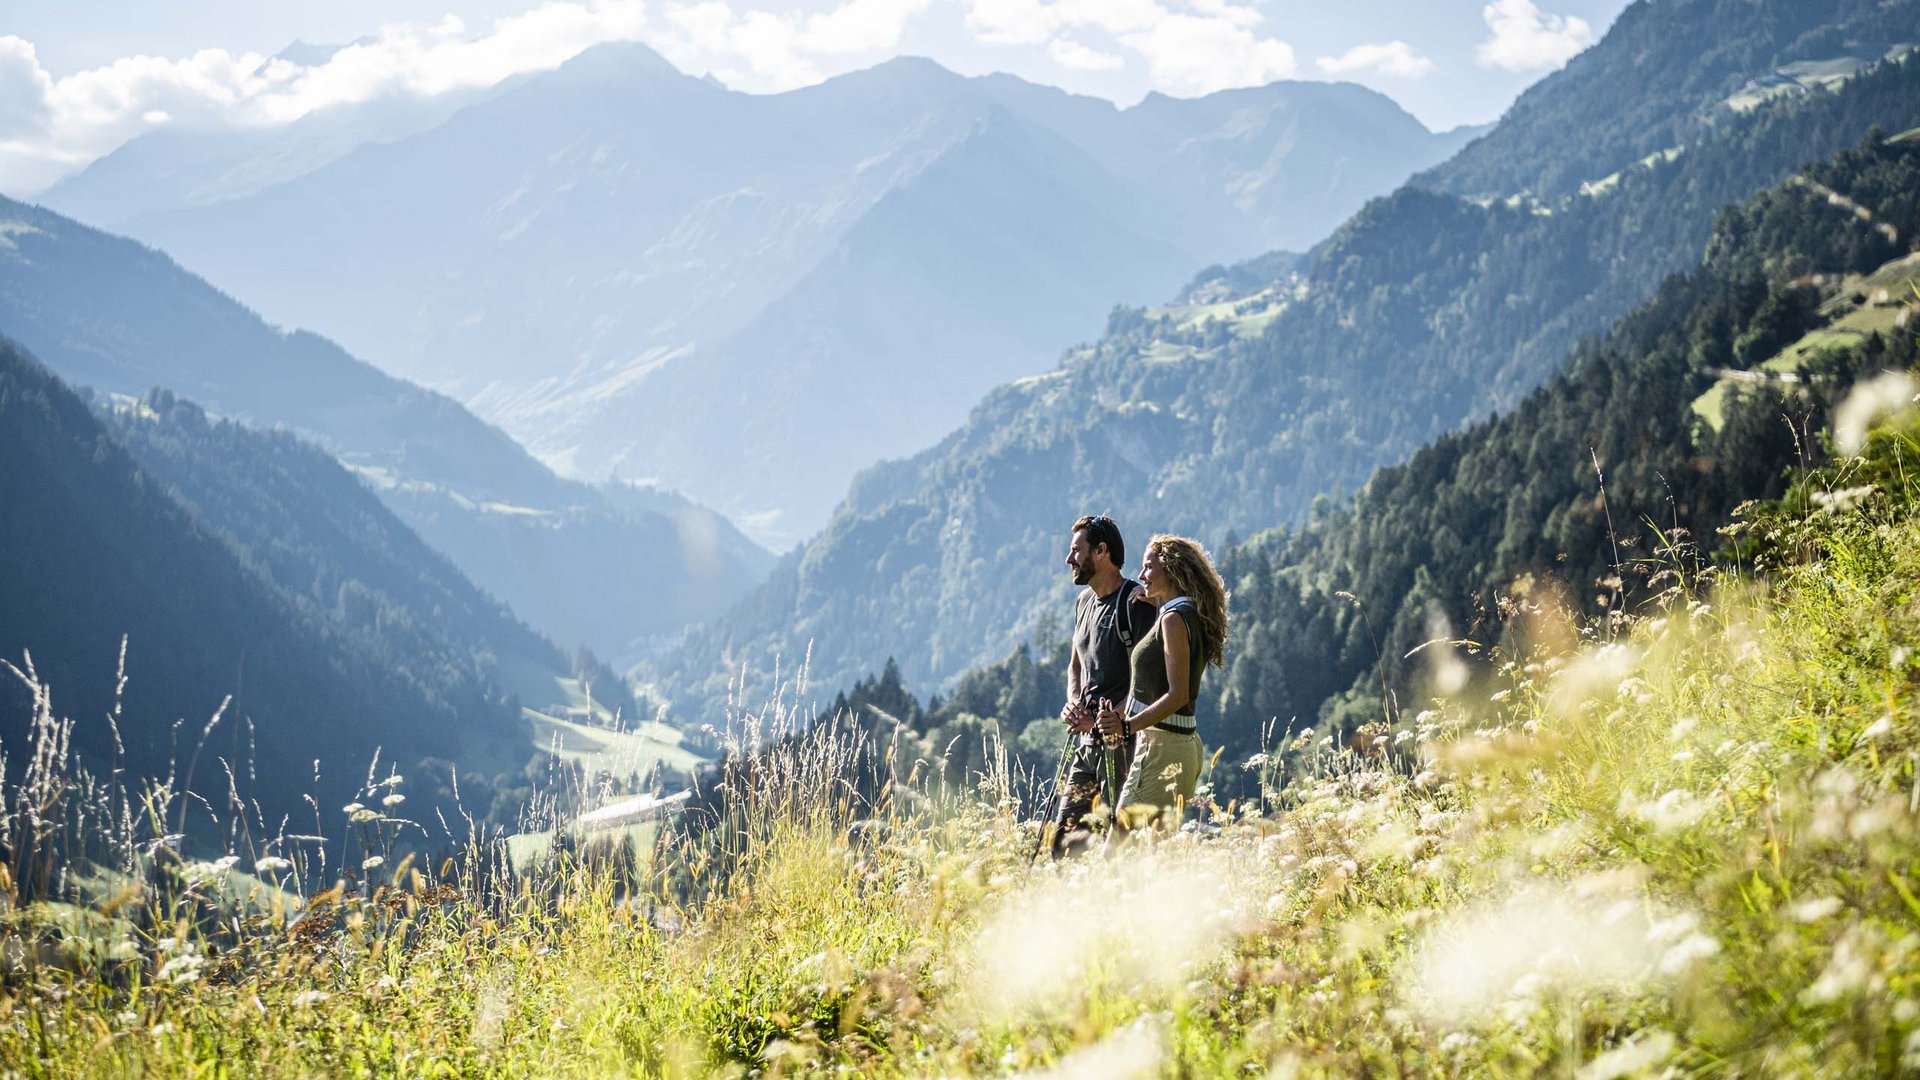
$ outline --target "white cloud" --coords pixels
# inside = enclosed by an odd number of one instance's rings
[[[53,87],[52,78],[40,67],[34,46],[21,38],[8,36],[0,38],[0,139],[16,139],[44,134],[52,120],[49,100]]]
[[[1124,65],[1124,58],[1116,54],[1096,50],[1077,41],[1065,38],[1056,38],[1048,43],[1048,54],[1063,68],[1079,71],[1108,71],[1121,69]]]
[[[398,94],[432,95],[460,88],[490,85],[517,73],[551,68],[598,42],[641,39],[647,28],[642,0],[587,0],[583,2],[550,2],[494,23],[488,33],[468,37],[460,20],[451,16],[432,26],[392,25],[312,66],[253,53],[210,48],[179,59],[137,55],[55,80],[40,67],[31,45],[17,38],[0,39],[0,188],[31,192],[152,127],[166,124],[223,127],[273,126],[290,122],[318,109]]]
[[[898,44],[909,21],[925,13],[931,5],[931,0],[850,0],[832,11],[808,16],[799,42],[802,48],[828,54],[872,52],[890,48]]]
[[[723,0],[656,6],[653,19],[644,0],[549,0],[473,35],[455,15],[431,25],[394,24],[312,66],[254,53],[207,49],[179,59],[136,55],[55,80],[41,66],[31,42],[0,35],[0,190],[32,193],[147,130],[166,124],[217,127],[276,126],[326,107],[397,95],[431,96],[453,90],[492,85],[512,75],[554,68],[594,44],[645,40],[687,71],[710,71],[742,90],[774,91],[809,84],[824,76],[815,58],[879,53],[897,45],[910,21],[927,11],[933,0],[848,0],[829,10],[808,14],[737,10]]]
[[[1217,16],[1171,15],[1150,31],[1121,35],[1119,39],[1146,58],[1150,77],[1159,88],[1202,93],[1261,84],[1292,75],[1296,69],[1293,49],[1283,41],[1256,36],[1241,20]]]
[[[1264,16],[1251,5],[1227,0],[1185,0],[1178,11],[1152,0],[970,0],[965,24],[977,40],[992,45],[1047,45],[1055,61],[1070,66],[1063,56],[1082,60],[1107,55],[1063,34],[1074,31],[1097,31],[1143,59],[1152,82],[1162,90],[1201,93],[1263,83],[1295,73],[1294,51],[1287,43],[1256,32]]]
[[[1410,45],[1400,39],[1383,43],[1358,45],[1337,57],[1320,57],[1315,61],[1321,71],[1330,75],[1344,75],[1371,72],[1394,77],[1418,79],[1436,70],[1436,64],[1429,58],[1416,54]]]
[[[1493,35],[1479,46],[1477,56],[1482,65],[1522,72],[1557,68],[1592,43],[1594,36],[1591,26],[1580,17],[1552,15],[1542,11],[1530,0],[1494,0],[1483,9],[1483,17]]]

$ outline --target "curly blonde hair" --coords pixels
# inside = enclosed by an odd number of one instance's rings
[[[1200,644],[1203,663],[1218,667],[1224,667],[1224,648],[1228,634],[1228,592],[1209,555],[1199,542],[1189,538],[1159,533],[1148,541],[1146,551],[1158,556],[1178,594],[1186,596],[1195,603],[1202,631]]]

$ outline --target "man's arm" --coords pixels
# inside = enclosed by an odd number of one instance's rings
[[[1079,732],[1090,729],[1092,718],[1082,704],[1082,677],[1078,652],[1071,649],[1067,677],[1067,695],[1060,714],[1062,720],[1071,731]]]

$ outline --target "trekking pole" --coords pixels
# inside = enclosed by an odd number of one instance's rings
[[[1029,865],[1035,862],[1041,850],[1048,845],[1050,831],[1058,828],[1054,815],[1059,800],[1060,788],[1066,774],[1074,743],[1074,732],[1069,729],[1047,797],[1040,807],[1044,815],[1036,840],[1035,846],[1029,857]]]

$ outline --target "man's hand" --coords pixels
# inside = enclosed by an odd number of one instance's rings
[[[1092,730],[1095,718],[1093,714],[1084,704],[1071,701],[1062,706],[1060,717],[1070,733],[1078,734]]]

